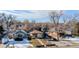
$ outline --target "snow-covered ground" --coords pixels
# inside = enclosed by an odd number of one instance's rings
[[[76,38],[66,38],[63,40],[70,40],[75,43],[79,43],[79,37],[74,37]]]
[[[69,37],[71,38],[65,38],[65,40],[78,40],[79,42],[79,37],[74,37],[76,38]]]
[[[26,48],[32,45],[30,44],[15,44],[14,47],[17,48]]]
[[[27,39],[23,39],[23,41],[14,41],[16,40],[9,41],[9,39],[7,38],[3,38],[2,41],[3,43],[7,42],[8,43],[4,44],[4,47],[13,46],[16,48],[25,48],[30,46],[30,44],[28,40]]]

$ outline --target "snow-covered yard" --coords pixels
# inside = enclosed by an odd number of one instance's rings
[[[65,40],[78,40],[79,42],[79,37],[74,37],[76,38],[69,37],[71,38],[65,38]]]
[[[6,38],[2,38],[4,39],[2,40],[4,44],[5,42],[7,43],[3,45],[5,46],[4,47],[14,46],[16,48],[25,48],[30,46],[31,45],[27,39],[23,39],[23,41],[17,41],[13,40],[11,41],[7,41],[10,39]]]

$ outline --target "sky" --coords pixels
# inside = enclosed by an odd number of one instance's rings
[[[0,13],[3,13],[15,15],[17,18],[16,19],[20,21],[22,21],[26,19],[30,21],[35,20],[37,22],[49,22],[50,18],[49,16],[49,12],[53,11],[51,10],[0,10]],[[64,14],[71,15],[75,15],[73,14],[79,13],[79,10],[63,10]],[[62,22],[62,19],[59,21]]]

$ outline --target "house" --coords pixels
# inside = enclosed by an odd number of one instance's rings
[[[54,27],[48,30],[50,31],[47,32],[48,36],[49,36],[53,39],[50,40],[58,40],[59,33],[56,31]]]
[[[72,34],[75,35],[79,36],[79,22],[77,22],[74,27],[72,31],[73,31]]]
[[[42,36],[42,32],[37,30],[32,30],[34,31],[30,32],[30,34],[32,38],[36,38],[40,36],[41,38]]]
[[[58,38],[59,34],[56,32],[48,32],[48,34],[52,39],[50,40],[53,40],[58,41],[59,39]]]

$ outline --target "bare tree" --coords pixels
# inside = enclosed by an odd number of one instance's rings
[[[71,19],[71,15],[63,14],[62,18],[64,19],[62,19],[63,23],[63,27],[62,31],[65,32],[67,27],[67,25],[70,25],[68,23]]]
[[[4,28],[8,30],[6,31],[9,31],[9,27],[13,24],[16,17],[14,15],[10,15],[3,13],[1,13],[0,16],[0,20]]]
[[[72,31],[72,34],[75,34],[77,32],[76,27],[77,22],[78,24],[79,14],[73,14],[75,15],[71,16],[71,20],[69,21],[70,27]]]
[[[55,29],[57,33],[58,34],[59,32],[59,26],[58,28],[59,24],[59,21],[63,13],[63,11],[51,11],[49,15],[50,16],[50,20],[54,25]],[[59,40],[59,35],[58,35],[57,36],[57,40]]]

